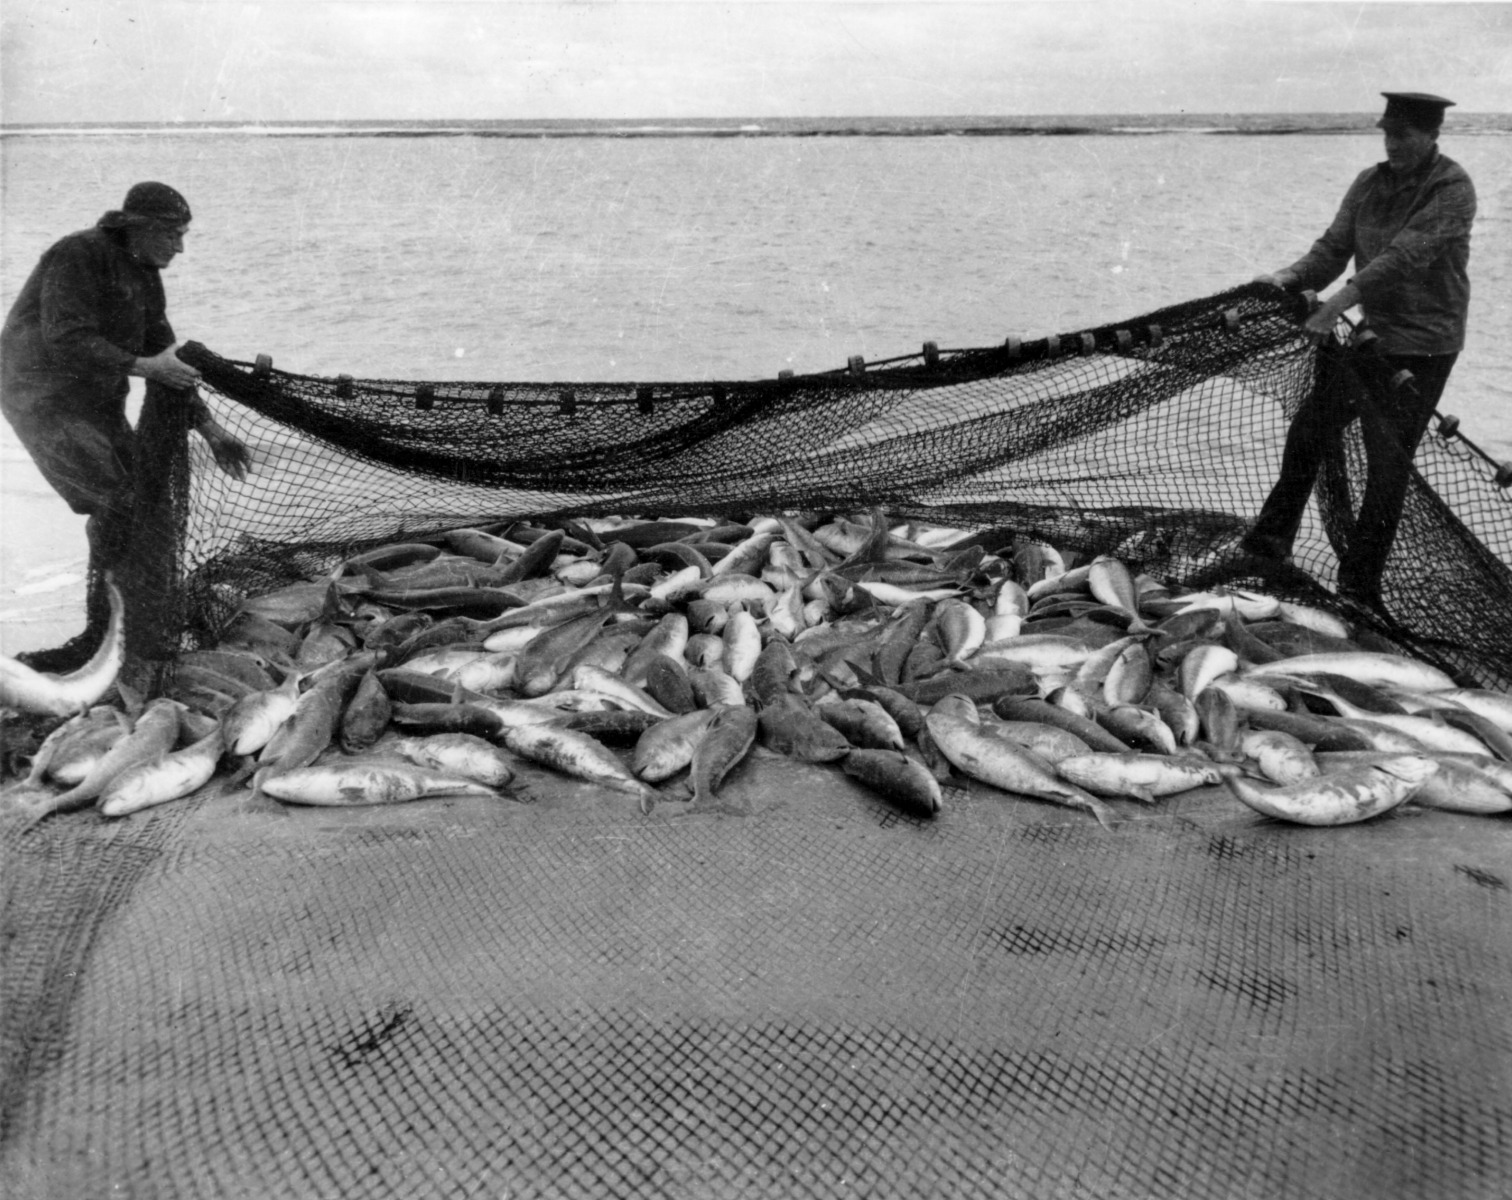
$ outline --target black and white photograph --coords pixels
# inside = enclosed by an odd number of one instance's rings
[[[1505,1200],[1512,1167],[1512,3],[1427,0],[6,0],[0,27],[0,1195],[18,1200],[552,1200],[979,1197],[1008,1200]]]

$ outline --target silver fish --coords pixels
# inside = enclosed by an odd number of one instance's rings
[[[1439,767],[1433,759],[1419,755],[1384,756],[1368,764],[1353,765],[1338,772],[1309,779],[1285,787],[1265,788],[1250,783],[1232,766],[1222,768],[1226,785],[1235,797],[1253,810],[1280,820],[1308,825],[1327,826],[1355,823],[1381,815],[1410,799]]]
[[[114,582],[108,575],[105,582],[110,606],[109,622],[102,642],[85,665],[72,672],[58,675],[37,671],[8,656],[0,655],[0,703],[30,713],[66,717],[85,711],[99,700],[113,685],[125,659],[124,602]]]

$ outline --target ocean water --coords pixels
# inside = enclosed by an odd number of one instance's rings
[[[291,372],[413,379],[632,381],[758,378],[910,353],[928,339],[950,349],[1100,325],[1229,287],[1295,259],[1326,225],[1354,174],[1382,157],[1378,134],[1323,118],[1214,137],[1212,121],[1171,129],[1127,119],[1036,128],[1059,136],[986,136],[968,121],[947,126],[577,127],[286,127],[239,130],[8,130],[0,137],[1,301],[8,306],[39,255],[58,235],[90,225],[138,179],[161,178],[185,192],[196,214],[185,252],[164,274],[177,333],[234,360],[265,354]],[[1480,194],[1471,265],[1474,296],[1469,341],[1442,402],[1469,438],[1499,460],[1512,458],[1512,139],[1501,121],[1444,139],[1444,148],[1473,174]],[[58,643],[82,622],[83,524],[48,490],[4,426],[0,442],[0,650]]]

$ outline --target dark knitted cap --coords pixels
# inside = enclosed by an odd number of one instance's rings
[[[1418,129],[1428,131],[1437,130],[1442,124],[1446,108],[1456,103],[1441,97],[1423,93],[1406,93],[1384,92],[1387,103],[1384,113],[1378,122],[1378,127],[1383,127],[1389,122],[1401,121]]]
[[[177,190],[163,183],[147,181],[135,184],[129,190],[120,210],[112,210],[103,215],[98,224],[108,229],[147,224],[180,225],[190,222],[192,214],[186,200]]]

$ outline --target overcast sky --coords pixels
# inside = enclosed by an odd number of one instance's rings
[[[130,121],[986,115],[1135,112],[1371,111],[1381,90],[1431,90],[1459,101],[1462,111],[1512,111],[1512,3],[1291,2],[1287,0],[906,0],[902,2],[721,0],[276,0],[3,0],[3,120],[10,125],[43,121]]]

